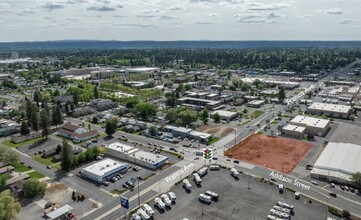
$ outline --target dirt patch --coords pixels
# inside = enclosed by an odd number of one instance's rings
[[[225,156],[249,162],[270,168],[276,170],[289,174],[297,165],[311,148],[312,144],[300,141],[287,138],[283,138],[271,136],[257,134],[253,134],[235,146],[225,152]]]
[[[216,137],[220,137],[219,138],[227,136],[229,134],[235,130],[232,128],[221,125],[215,124],[211,124],[213,125],[203,125],[197,129],[197,131],[209,133]]]

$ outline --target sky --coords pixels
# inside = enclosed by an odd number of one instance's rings
[[[282,1],[258,0],[138,0],[0,0],[0,42],[61,40],[72,39],[105,40],[157,40],[161,41],[182,40],[361,40],[361,0],[288,0]]]

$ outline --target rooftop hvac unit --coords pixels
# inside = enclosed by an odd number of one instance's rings
[[[116,163],[115,161],[113,165],[116,165]]]
[[[107,167],[111,166],[109,165],[109,164],[105,166]]]

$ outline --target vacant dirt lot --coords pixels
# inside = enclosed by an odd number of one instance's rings
[[[235,130],[232,128],[217,124],[213,124],[211,125],[203,125],[197,129],[198,131],[203,132],[210,133],[214,135],[215,137],[219,137],[220,138],[226,136]]]
[[[286,173],[290,173],[297,165],[303,158],[307,152],[311,149],[312,145],[308,143],[296,140],[290,139],[257,134],[253,134],[247,138],[234,147],[225,152],[225,156],[249,162],[267,167],[276,170]]]

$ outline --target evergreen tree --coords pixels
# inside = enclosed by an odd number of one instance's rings
[[[99,98],[99,93],[98,88],[96,85],[94,88],[94,98],[97,99]]]
[[[105,132],[108,136],[112,136],[115,132],[117,128],[117,126],[118,120],[115,118],[110,118],[112,119],[108,119],[106,122],[105,128]]]
[[[64,138],[61,153],[61,168],[66,171],[69,171],[73,164],[73,155],[72,148]]]
[[[39,115],[37,111],[33,111],[30,119],[32,130],[37,131],[39,130]]]
[[[282,86],[281,88],[279,88],[278,98],[282,103],[283,101],[286,97],[284,88]]]
[[[75,94],[74,92],[73,99],[75,105],[78,105],[80,98],[78,93],[76,92]]]
[[[65,107],[65,111],[67,114],[70,110],[69,102],[66,102]]]
[[[21,127],[20,131],[21,135],[28,135],[30,132],[28,124],[26,121],[23,121],[21,125]]]
[[[25,108],[26,118],[29,119],[31,118],[33,111],[34,110],[32,102],[28,99],[25,101]]]
[[[202,111],[201,115],[201,119],[204,123],[206,125],[208,121],[209,115],[208,111],[206,108]]]
[[[37,89],[36,91],[35,91],[33,96],[34,100],[39,107],[39,103],[41,100],[41,95]]]
[[[215,123],[219,123],[220,121],[220,115],[217,113],[215,113],[213,117]]]
[[[45,138],[47,139],[49,134],[50,134],[51,129],[50,128],[50,123],[47,111],[44,109],[43,109],[40,114],[40,127],[42,130],[42,135],[47,137]]]
[[[59,105],[55,105],[53,108],[52,113],[52,125],[59,125],[63,124],[62,112],[61,111]]]

